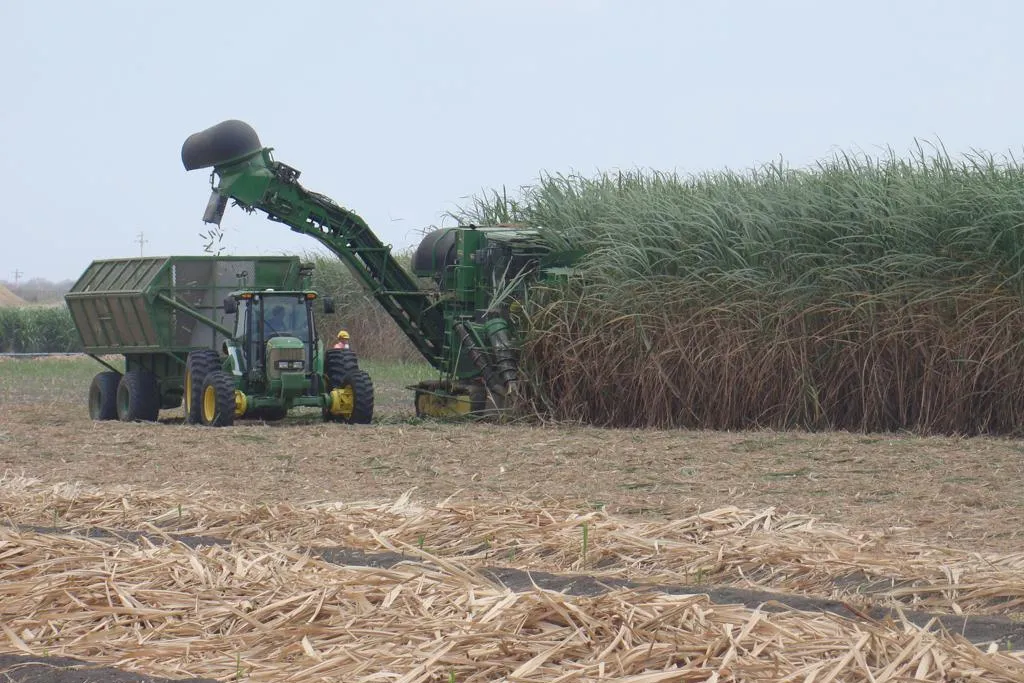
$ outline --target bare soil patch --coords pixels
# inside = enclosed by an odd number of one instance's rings
[[[399,421],[363,427],[321,423],[316,417],[295,418],[276,424],[251,423],[220,430],[189,426],[173,420],[157,424],[92,423],[80,405],[44,405],[6,405],[0,413],[0,469],[53,482],[119,483],[158,488],[186,482],[259,501],[286,501],[391,499],[413,489],[415,498],[429,502],[450,498],[470,502],[522,497],[540,501],[570,501],[622,515],[667,519],[726,505],[796,511],[848,527],[887,530],[905,537],[979,551],[1014,551],[1020,548],[1024,510],[1024,449],[1019,440],[980,438],[922,438],[906,435],[815,434],[766,432],[733,433],[596,429],[576,426],[513,426]]]

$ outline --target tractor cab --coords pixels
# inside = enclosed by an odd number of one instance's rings
[[[234,293],[225,300],[225,312],[235,313],[235,332],[227,349],[237,373],[247,375],[250,383],[269,384],[294,377],[297,388],[313,370],[313,358],[316,340],[312,303],[318,296],[313,291],[243,290]]]

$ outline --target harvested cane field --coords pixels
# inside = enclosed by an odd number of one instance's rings
[[[481,197],[457,215],[477,224],[512,223],[538,227],[552,248],[581,253],[576,273],[563,287],[534,290],[526,307],[527,357],[532,374],[535,409],[556,419],[600,425],[738,429],[758,428],[871,431],[909,430],[935,434],[1019,434],[1024,421],[1024,207],[1020,200],[1024,169],[1018,162],[979,154],[957,159],[922,148],[909,158],[839,155],[807,170],[772,165],[747,173],[720,173],[694,177],[638,172],[588,177],[548,176],[516,197],[500,194]]]
[[[615,430],[561,424],[455,424],[417,421],[403,386],[424,376],[423,366],[366,364],[377,385],[378,420],[364,427],[327,424],[304,412],[274,425],[253,422],[219,430],[185,425],[176,411],[154,424],[94,423],[87,419],[85,392],[98,365],[87,359],[0,360],[0,670],[8,681],[248,680],[259,681],[1024,681],[1024,556],[1021,552],[1023,450],[1016,439],[762,430],[738,432]]]

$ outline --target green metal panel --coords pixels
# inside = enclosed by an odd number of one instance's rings
[[[223,300],[232,291],[241,288],[301,289],[304,285],[298,257],[260,257],[172,256],[143,258],[99,260],[90,265],[65,297],[85,351],[89,353],[172,353],[185,354],[194,348],[217,348],[225,337],[219,331],[189,314],[189,309],[230,329],[234,324],[234,316],[223,313]],[[160,297],[167,297],[186,310],[176,308]]]

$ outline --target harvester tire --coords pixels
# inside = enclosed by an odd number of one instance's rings
[[[156,421],[159,413],[161,401],[157,377],[149,371],[136,369],[126,372],[121,378],[118,385],[116,403],[117,417],[122,421]]]
[[[117,392],[121,376],[119,372],[108,371],[99,373],[93,378],[89,391],[89,410],[90,418],[94,420],[114,420],[118,418],[117,407]]]
[[[221,361],[217,352],[211,349],[200,349],[189,353],[186,361],[183,398],[184,402],[185,419],[187,423],[196,424],[201,422],[201,415],[202,397],[204,382],[209,374],[221,369]]]
[[[349,424],[368,424],[372,421],[374,406],[374,388],[371,378],[365,371],[357,369],[350,371],[345,377],[328,376],[329,391],[337,389],[350,389],[352,393],[351,398],[351,413],[347,415],[333,414],[326,405],[323,410],[324,420],[341,422]]]
[[[200,416],[203,425],[216,427],[230,426],[234,423],[235,407],[235,386],[233,376],[223,371],[218,370],[208,374],[204,381],[202,389],[202,401],[200,405]]]
[[[359,370],[358,359],[354,351],[350,350],[332,349],[327,351],[325,362],[325,373],[328,377],[331,384],[336,387],[341,385],[341,382],[353,371]]]

